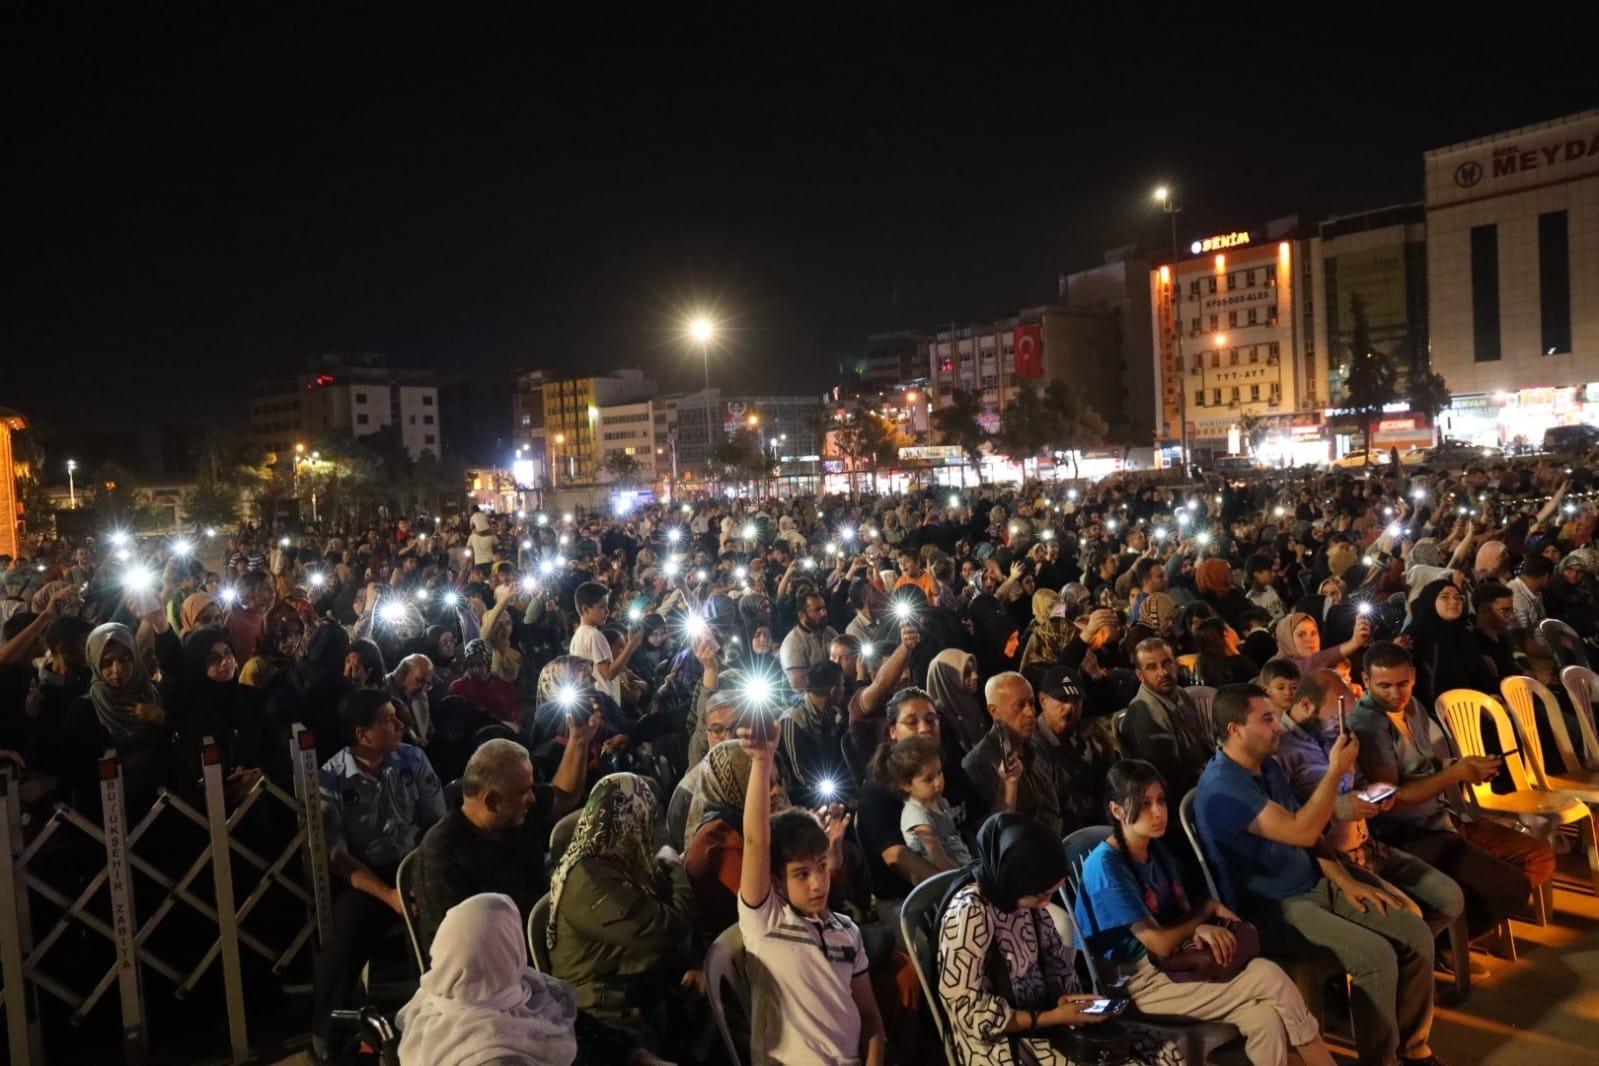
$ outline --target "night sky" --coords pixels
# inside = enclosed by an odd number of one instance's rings
[[[1095,265],[1108,247],[1166,242],[1165,219],[1146,197],[1164,179],[1181,190],[1185,239],[1297,212],[1304,221],[1421,197],[1421,151],[1599,104],[1588,4],[1517,5],[1562,13],[1490,24],[1457,4],[1398,23],[1392,2],[1366,17],[1348,5],[1261,9],[1213,4],[1209,31],[1138,4],[1117,20],[1084,14],[1088,5],[988,6],[966,19],[936,15],[931,5],[795,5],[791,19],[708,4],[661,5],[673,20],[646,25],[610,4],[586,21],[465,2],[425,16],[395,17],[392,4],[292,20],[277,6],[258,25],[168,14],[159,20],[63,13],[49,23],[5,21],[6,346],[0,404],[21,408],[56,435],[69,417],[107,425],[240,419],[243,387],[323,350],[381,350],[400,364],[451,369],[645,367],[669,384],[692,385],[699,372],[676,331],[690,306],[713,305],[734,330],[716,357],[718,381],[734,387],[817,392],[870,332],[991,316],[1052,298],[1057,272]],[[1324,26],[1287,35],[1314,10]]]

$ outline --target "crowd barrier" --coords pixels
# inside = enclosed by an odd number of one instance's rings
[[[43,1066],[49,1062],[41,1018],[42,997],[51,997],[70,1009],[69,1023],[78,1026],[115,987],[127,1064],[147,1062],[150,1049],[146,984],[155,976],[167,981],[176,999],[186,999],[220,961],[221,995],[226,1004],[227,1053],[217,1060],[237,1064],[252,1061],[247,1029],[245,951],[262,960],[248,972],[280,977],[313,938],[326,936],[331,914],[331,892],[314,741],[311,732],[296,724],[289,742],[293,795],[261,774],[229,803],[221,752],[208,738],[201,755],[202,809],[165,790],[144,813],[126,809],[123,768],[111,750],[99,762],[100,824],[59,803],[36,833],[25,834],[16,770],[0,761],[0,994],[10,1062],[19,1066]],[[274,920],[251,929],[245,923],[275,893]],[[182,929],[164,950],[151,940],[174,917]]]

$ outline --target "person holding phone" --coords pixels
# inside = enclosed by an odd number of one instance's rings
[[[1461,888],[1452,878],[1405,851],[1385,844],[1373,835],[1368,820],[1392,810],[1397,789],[1381,782],[1368,782],[1355,772],[1345,775],[1324,840],[1345,863],[1362,868],[1398,891],[1393,894],[1416,905],[1435,936],[1441,935],[1463,912],[1465,903]],[[1295,700],[1280,720],[1283,728],[1277,759],[1300,803],[1307,802],[1327,769],[1328,753],[1340,734],[1348,731],[1348,720],[1356,704],[1354,693],[1336,670],[1324,669],[1311,672],[1299,680]],[[1454,960],[1440,947],[1439,963],[1452,971]],[[1276,668],[1288,667],[1292,664],[1278,662]]]

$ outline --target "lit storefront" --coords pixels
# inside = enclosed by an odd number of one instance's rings
[[[1540,450],[1545,430],[1559,426],[1579,424],[1599,425],[1599,382],[1579,386],[1538,388],[1454,396],[1450,407],[1440,414],[1439,423],[1445,437],[1515,450]]]

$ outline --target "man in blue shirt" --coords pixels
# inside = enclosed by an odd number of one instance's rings
[[[423,832],[445,814],[442,788],[430,763],[420,748],[403,743],[404,726],[388,690],[366,689],[350,692],[339,705],[340,726],[350,743],[322,766],[319,777],[323,819],[326,824],[330,871],[349,886],[334,900],[328,940],[317,957],[313,975],[313,1058],[324,1061],[330,1056],[331,1011],[350,1007],[358,1001],[360,972],[389,928],[400,919],[404,908],[394,880],[400,860],[416,846]]]
[[[1421,918],[1362,869],[1345,866],[1321,839],[1332,814],[1343,777],[1354,767],[1360,745],[1351,734],[1341,733],[1328,752],[1328,767],[1307,802],[1301,807],[1276,759],[1282,728],[1265,690],[1249,683],[1220,688],[1211,711],[1221,748],[1207,766],[1196,789],[1195,816],[1203,850],[1213,866],[1222,899],[1261,928],[1263,943],[1290,955],[1311,946],[1331,951],[1352,977],[1355,1038],[1362,1066],[1419,1066],[1438,1062],[1428,1046],[1434,1006],[1432,934]]]

